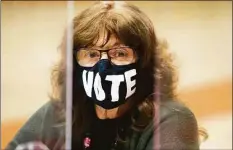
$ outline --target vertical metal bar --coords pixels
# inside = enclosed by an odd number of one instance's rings
[[[66,121],[65,140],[65,149],[67,150],[71,150],[72,142],[72,90],[72,84],[73,80],[72,76],[73,68],[73,59],[72,55],[73,53],[72,46],[73,48],[73,25],[72,20],[74,9],[74,1],[67,1],[67,27],[66,52]]]
[[[161,114],[160,116],[160,108],[161,96],[160,89],[161,91],[160,85],[161,87],[160,83],[160,79],[156,79],[157,85],[156,84],[154,91],[155,89],[155,93],[154,97],[155,101],[154,100],[155,105],[154,108],[155,110],[154,125],[156,128],[155,133],[154,131],[154,135],[153,139],[154,137],[153,148],[155,150],[160,150],[160,126],[159,126]]]

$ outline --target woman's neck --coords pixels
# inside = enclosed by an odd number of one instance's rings
[[[105,109],[100,106],[96,105],[95,106],[96,114],[99,119],[113,119],[118,117],[118,109],[119,107],[111,109]]]
[[[129,109],[129,102],[125,102],[127,103],[121,105],[121,106],[111,109],[106,109],[100,106],[96,105],[95,104],[95,109],[97,117],[100,119],[112,119],[117,118],[121,116],[126,113]]]

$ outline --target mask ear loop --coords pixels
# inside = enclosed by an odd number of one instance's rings
[[[72,103],[73,99],[72,94],[73,91],[72,86],[73,78],[72,74],[73,70],[73,47],[72,49],[73,43],[73,24],[72,20],[74,12],[74,1],[67,1],[67,33],[66,44],[67,42],[66,49],[66,87],[65,85],[66,93],[66,116],[65,135],[65,149],[72,149]]]

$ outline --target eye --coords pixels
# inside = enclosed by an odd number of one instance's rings
[[[98,51],[90,50],[89,50],[87,55],[91,58],[95,58],[100,56],[100,55]]]
[[[123,49],[115,49],[111,51],[110,55],[113,57],[127,57],[128,55],[127,51]]]
[[[116,53],[116,57],[126,57],[128,55],[126,53],[121,51],[117,51]]]

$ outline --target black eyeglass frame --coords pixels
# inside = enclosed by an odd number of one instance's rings
[[[95,50],[99,52],[100,53],[100,57],[99,60],[101,57],[102,53],[106,53],[109,59],[111,60],[112,57],[108,54],[109,51],[115,49],[124,48],[128,48],[132,49],[134,56],[138,57],[137,56],[137,52],[132,48],[128,46],[119,46],[121,47],[116,47],[104,50],[102,50],[94,48],[82,47],[75,49],[74,49],[73,53],[74,51],[74,56],[76,60],[76,62],[78,62],[77,57],[76,57],[79,50],[85,49],[89,49],[86,51],[91,50]]]

